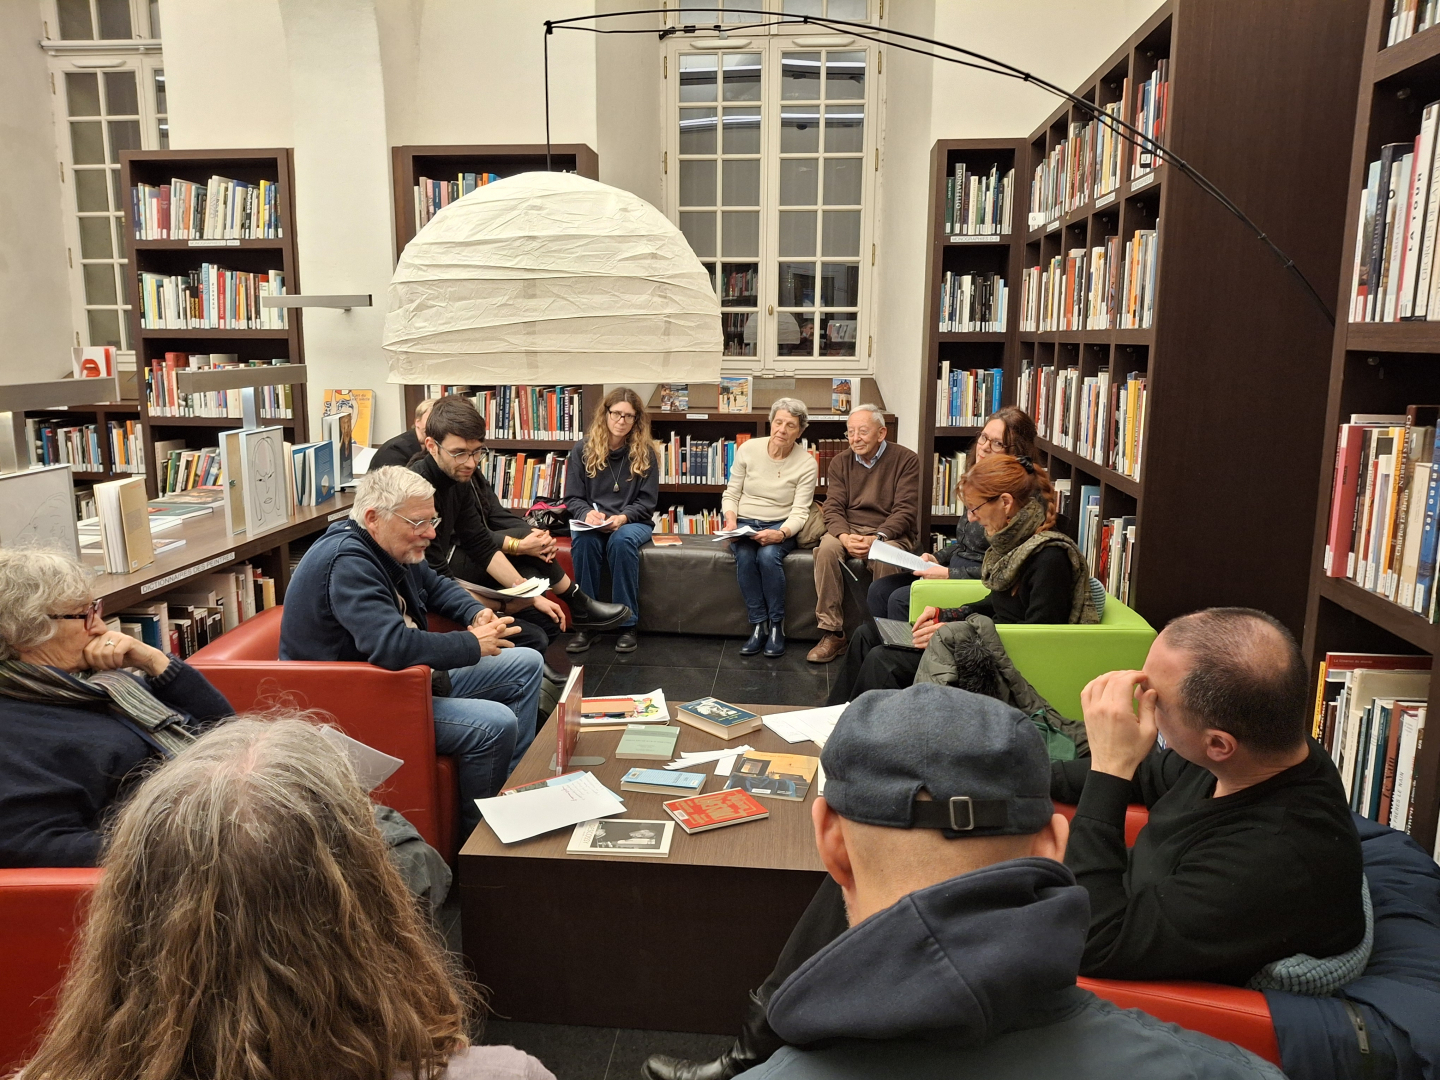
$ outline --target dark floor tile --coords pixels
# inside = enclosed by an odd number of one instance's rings
[[[577,662],[583,662],[584,653],[578,654],[570,654],[565,651],[565,647],[573,638],[573,634],[563,634],[550,644],[544,654],[546,662],[561,674],[567,674],[571,665]]]
[[[760,654],[749,656],[740,656],[739,650],[746,640],[738,637],[725,639],[725,648],[718,664],[722,670],[741,670],[764,671],[780,670],[795,672],[821,672],[827,665],[810,664],[805,658],[810,649],[814,646],[815,642],[788,639],[786,653],[777,658],[768,658]]]
[[[606,1080],[639,1080],[641,1066],[646,1058],[653,1054],[663,1054],[679,1058],[703,1062],[714,1060],[734,1043],[734,1036],[621,1029],[617,1033],[616,1042]]]
[[[635,666],[718,667],[727,639],[723,637],[656,633],[640,633],[638,648],[631,654],[614,653],[616,665]]]
[[[605,1080],[616,1041],[616,1029],[608,1028],[522,1023],[491,1019],[486,1024],[483,1042],[490,1045],[511,1045],[537,1058],[560,1080]]]
[[[667,702],[680,703],[710,695],[716,680],[716,668],[709,667],[629,666],[617,664],[612,666],[597,687],[591,688],[590,681],[586,680],[586,696],[646,693],[659,687],[665,691]]]
[[[817,707],[826,703],[829,685],[827,674],[823,669],[811,673],[782,670],[721,670],[716,679],[714,695],[732,703],[765,704]]]

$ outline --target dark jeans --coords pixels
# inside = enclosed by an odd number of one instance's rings
[[[792,536],[778,544],[762,545],[748,538],[731,540],[731,547],[736,563],[739,585],[746,604],[748,621],[753,625],[768,621],[779,622],[784,620],[786,583],[782,560],[797,546],[796,538]],[[783,521],[763,522],[751,519],[739,519],[737,525],[749,525],[758,532],[768,529],[778,529]]]
[[[630,608],[632,614],[628,622],[621,624],[622,628],[632,626],[638,621],[639,548],[650,541],[653,530],[652,524],[629,522],[612,532],[590,531],[575,533],[571,541],[571,558],[580,587],[587,594],[598,599],[604,564],[608,562],[611,578],[611,600]]]
[[[866,598],[871,617],[896,619],[909,622],[910,588],[917,579],[911,574],[897,574],[877,579],[871,584]],[[950,564],[954,576],[954,567],[959,566],[964,570],[958,577],[978,579],[980,572],[980,562],[956,557]]]
[[[912,684],[923,652],[884,645],[873,622],[867,622],[857,630],[845,655],[839,677],[833,684],[829,698],[829,704],[843,704],[872,689],[902,689]]]

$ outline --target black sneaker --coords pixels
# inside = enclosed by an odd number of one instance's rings
[[[638,638],[633,628],[626,628],[618,637],[615,647],[616,653],[627,653],[635,651],[638,646]]]

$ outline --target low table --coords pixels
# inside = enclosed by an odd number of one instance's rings
[[[689,836],[677,824],[668,858],[568,855],[570,828],[510,845],[501,844],[487,825],[480,825],[461,849],[459,874],[465,953],[479,982],[491,990],[490,1006],[499,1017],[516,1021],[733,1034],[744,1016],[748,992],[760,986],[823,877],[810,823],[814,789],[804,802],[764,799],[770,818]],[[620,778],[631,768],[664,764],[614,758],[621,731],[582,731],[575,754],[606,757],[605,763],[588,770],[626,800],[625,818],[668,820],[660,794],[620,791]],[[553,715],[508,781],[512,785],[547,778],[557,737]],[[732,742],[768,751],[819,755],[814,743],[789,744],[764,727]],[[676,751],[714,750],[727,743],[682,723]],[[760,714],[796,711],[788,706],[743,705]],[[722,786],[707,763],[705,792]]]

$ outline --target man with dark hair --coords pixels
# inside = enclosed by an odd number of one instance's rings
[[[493,588],[508,588],[532,577],[543,577],[566,602],[576,626],[602,631],[620,623],[631,614],[627,606],[596,601],[580,590],[555,559],[553,548],[543,548],[550,558],[521,554],[522,546],[489,518],[489,512],[500,505],[491,485],[477,468],[485,433],[484,423],[472,402],[455,394],[438,399],[428,415],[423,455],[409,467],[434,485],[437,511],[441,519],[435,540],[426,551],[426,560],[439,575]],[[543,652],[565,626],[564,610],[544,595],[533,600],[482,601],[514,616],[521,632],[514,643]]]
[[[1175,619],[1154,641],[1142,671],[1112,671],[1092,681],[1081,694],[1091,757],[1052,765],[1052,797],[1078,805],[1065,861],[1091,896],[1091,923],[1081,970],[1085,975],[1126,979],[1193,979],[1243,985],[1270,963],[1300,954],[1329,958],[1356,948],[1364,935],[1361,846],[1340,779],[1328,755],[1306,732],[1309,696],[1305,664],[1292,635],[1270,615],[1250,609],[1217,607]],[[1151,813],[1132,850],[1125,847],[1126,804],[1143,801]]]

